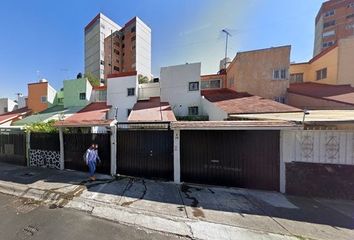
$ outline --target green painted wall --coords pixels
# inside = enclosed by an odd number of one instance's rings
[[[86,106],[89,102],[92,90],[92,87],[86,78],[82,78],[80,79],[68,80],[64,80],[64,106],[65,108],[69,107],[80,106]],[[80,93],[85,93],[85,99],[80,99]]]

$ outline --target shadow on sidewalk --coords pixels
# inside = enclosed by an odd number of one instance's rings
[[[224,222],[225,224],[236,225],[248,224],[254,227],[258,222],[251,217],[266,217],[267,221],[274,222],[271,218],[300,222],[326,225],[338,228],[354,229],[354,203],[350,202],[345,211],[353,213],[352,217],[344,212],[313,199],[293,196],[287,196],[279,193],[232,188],[213,187],[184,184],[180,185],[165,182],[125,177],[115,178],[105,175],[98,175],[98,179],[95,183],[88,181],[88,174],[83,172],[69,171],[63,171],[39,168],[30,168],[0,163],[0,181],[29,185],[34,187],[39,183],[56,185],[65,184],[84,185],[87,189],[87,198],[98,198],[94,193],[105,194],[110,198],[106,201],[114,201],[122,207],[142,209],[149,211],[155,211],[169,215],[182,216],[186,215],[190,218],[201,219],[213,222]],[[332,201],[339,206],[341,201]]]

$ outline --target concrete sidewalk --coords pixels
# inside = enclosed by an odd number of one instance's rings
[[[97,217],[152,230],[190,237],[194,239],[304,239],[354,239],[354,202],[304,198],[284,195],[278,193],[231,188],[211,187],[191,185],[178,185],[170,183],[130,178],[113,178],[109,176],[99,175],[96,182],[87,181],[87,173],[36,168],[27,168],[0,163],[0,192],[37,200],[46,204],[51,208],[71,208],[84,211]]]

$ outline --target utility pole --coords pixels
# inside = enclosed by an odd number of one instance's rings
[[[226,70],[227,63],[227,59],[226,61],[227,57],[228,45],[228,39],[230,35],[230,37],[232,36],[228,30],[226,29],[222,29],[222,32],[225,33],[226,37],[226,41],[225,54],[225,59],[224,59],[225,61],[224,66]]]

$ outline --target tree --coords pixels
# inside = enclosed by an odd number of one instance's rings
[[[144,76],[140,74],[138,76],[138,80],[139,84],[148,83],[149,82],[149,78],[146,76]]]
[[[89,72],[87,73],[86,74],[85,72],[84,77],[88,79],[88,80],[92,86],[98,86],[100,85],[100,81],[96,76]]]
[[[26,126],[26,130],[27,132],[44,133],[54,133],[58,132],[58,130],[54,125],[56,121],[55,120],[51,120],[47,122],[45,122],[33,123]]]
[[[82,77],[82,73],[80,71],[77,75],[77,79],[81,79]]]

